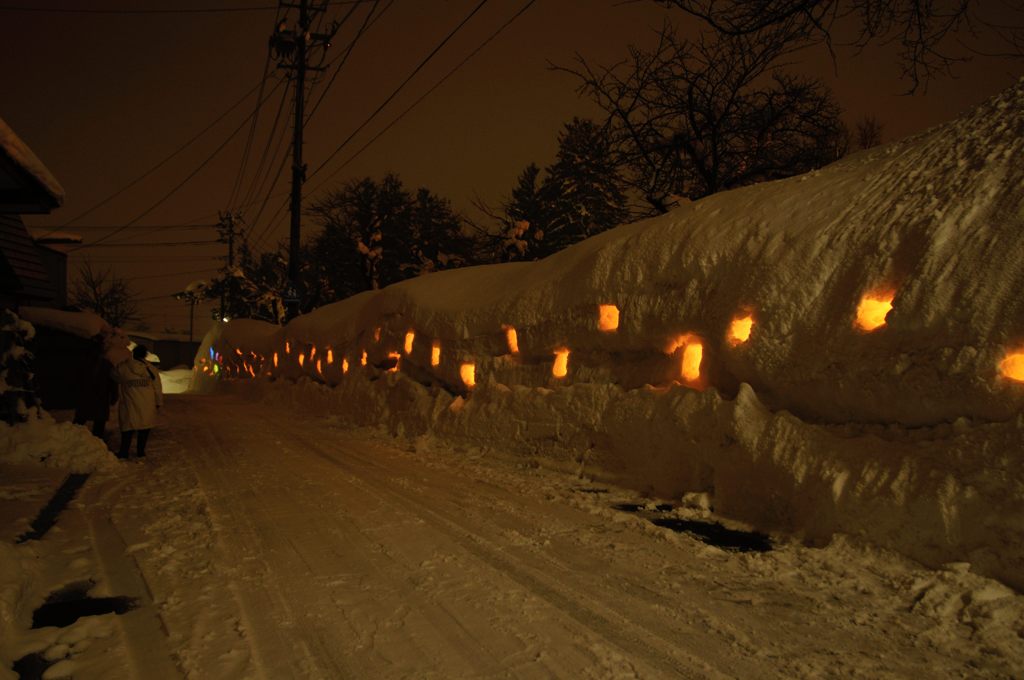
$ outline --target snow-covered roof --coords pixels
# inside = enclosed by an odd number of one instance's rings
[[[84,338],[91,338],[101,333],[110,332],[110,325],[99,316],[91,312],[72,312],[46,308],[22,306],[19,310],[20,316],[34,325],[54,329]]]
[[[52,174],[34,153],[15,133],[1,117],[0,120],[0,151],[5,155],[17,166],[29,174],[57,205],[63,204],[65,193],[64,189]]]

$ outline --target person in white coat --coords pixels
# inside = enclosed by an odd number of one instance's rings
[[[144,458],[146,445],[151,429],[155,426],[157,410],[162,406],[163,396],[159,372],[146,361],[147,349],[139,344],[133,351],[133,358],[118,364],[113,371],[113,378],[118,383],[120,392],[118,412],[121,435],[119,458],[128,458],[133,436],[137,432],[137,455]]]

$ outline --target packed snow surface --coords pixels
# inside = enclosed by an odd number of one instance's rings
[[[402,437],[436,436],[477,446],[501,448],[663,497],[706,492],[718,513],[820,542],[837,532],[859,534],[933,565],[956,561],[1024,588],[1024,414],[1024,378],[1007,371],[1024,339],[1024,80],[961,118],[909,139],[859,153],[807,175],[718,194],[658,217],[605,232],[542,261],[445,271],[361,294],[296,319],[282,328],[245,320],[212,330],[198,356],[197,386],[222,378],[289,378],[300,395],[308,409],[323,408],[352,424],[380,426]]]
[[[26,421],[12,425],[0,421],[0,464],[37,464],[49,467],[62,468],[72,472],[88,472],[116,465],[116,459],[101,439],[95,438],[86,427],[66,422],[59,423],[47,412],[33,408]]]

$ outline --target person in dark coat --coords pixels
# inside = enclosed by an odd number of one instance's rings
[[[110,407],[118,400],[118,387],[111,375],[113,367],[105,355],[103,336],[98,334],[92,338],[92,347],[81,373],[78,388],[78,395],[73,423],[83,425],[90,421],[93,423],[92,434],[100,439],[104,439],[105,427],[110,415]]]
[[[120,398],[118,411],[121,434],[120,450],[117,454],[119,458],[128,458],[133,435],[138,433],[137,453],[140,458],[145,456],[145,449],[149,434],[156,421],[156,413],[163,401],[161,378],[159,372],[144,360],[148,352],[146,347],[139,345],[133,349],[132,358],[117,365],[113,370],[112,374],[120,389]]]

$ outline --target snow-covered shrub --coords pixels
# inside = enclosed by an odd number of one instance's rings
[[[12,310],[4,309],[0,314],[0,419],[10,424],[27,421],[31,409],[39,403],[34,392],[30,364],[33,355],[25,348],[25,343],[33,338],[35,333],[33,326],[20,318]]]

